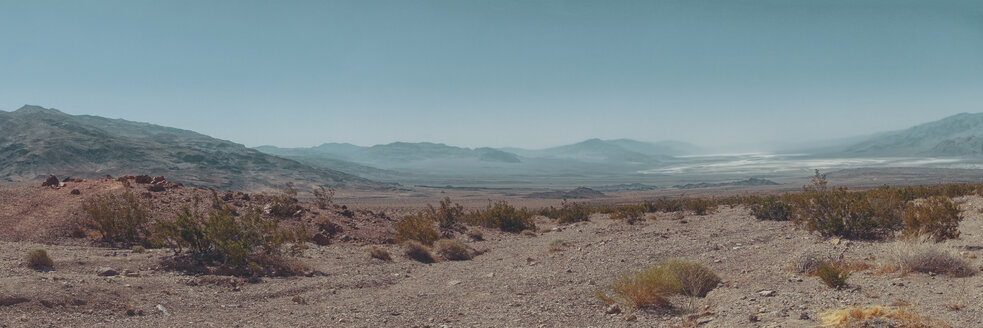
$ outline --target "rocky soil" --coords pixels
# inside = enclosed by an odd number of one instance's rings
[[[631,225],[596,214],[585,224],[557,225],[542,217],[536,221],[541,231],[530,237],[480,228],[485,240],[479,242],[459,234],[456,239],[484,253],[469,261],[423,264],[404,257],[400,246],[383,243],[393,221],[361,213],[345,220],[335,217],[350,237],[333,236],[330,245],[311,245],[298,259],[314,269],[313,275],[287,278],[264,278],[258,284],[226,276],[190,276],[160,269],[160,260],[171,255],[169,249],[148,250],[144,253],[106,247],[87,240],[67,237],[66,223],[80,213],[81,199],[95,194],[121,191],[120,182],[102,180],[81,182],[58,189],[35,186],[0,186],[0,327],[102,326],[107,327],[171,327],[175,326],[216,327],[627,327],[813,327],[823,312],[852,305],[908,305],[914,312],[947,322],[954,327],[983,327],[983,274],[962,278],[916,273],[881,272],[880,267],[889,259],[892,243],[825,239],[795,228],[788,222],[757,221],[743,207],[723,207],[708,216],[648,214],[648,220]],[[671,309],[609,311],[594,295],[619,275],[654,265],[667,258],[681,258],[705,264],[720,276],[724,282],[704,298],[675,298]],[[868,263],[873,268],[850,275],[848,289],[829,289],[816,278],[795,273],[792,263],[810,253],[830,254]],[[961,254],[978,267],[983,243],[983,198],[968,197],[959,199],[966,218],[960,226],[961,238],[938,245]],[[151,195],[158,213],[172,212],[196,193],[208,195],[207,189],[177,188]],[[23,266],[24,256],[34,248],[46,249],[55,262],[55,271],[41,272]],[[394,256],[391,263],[369,257],[368,249],[378,243]],[[297,220],[317,215],[311,209]],[[81,195],[71,195],[72,188],[80,190]]]

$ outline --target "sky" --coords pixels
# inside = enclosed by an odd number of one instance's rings
[[[400,141],[427,141],[467,147],[481,146],[543,148],[594,138],[630,138],[644,141],[679,140],[724,150],[840,138],[901,129],[958,113],[983,111],[983,1],[831,0],[685,0],[603,1],[509,0],[280,1],[0,0],[0,110],[14,110],[26,104],[55,108],[67,113],[106,116],[187,129],[251,146],[306,147],[328,142],[348,142],[363,146]]]

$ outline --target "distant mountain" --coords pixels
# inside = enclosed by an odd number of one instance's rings
[[[13,112],[0,111],[0,181],[17,182],[35,180],[53,173],[60,176],[93,177],[108,175],[141,174],[162,175],[173,181],[194,185],[214,187],[222,189],[253,190],[265,189],[293,181],[299,186],[326,185],[336,187],[382,187],[378,183],[330,169],[316,168],[293,161],[266,154],[229,141],[217,139],[191,131],[143,123],[85,115],[76,116],[37,106],[25,106]]]
[[[345,143],[327,143],[319,146],[306,148],[280,148],[272,146],[263,146],[255,148],[266,153],[293,159],[316,166],[332,163],[341,171],[359,176],[386,179],[399,177],[401,171],[413,173],[469,173],[489,167],[507,166],[523,162],[516,154],[490,148],[468,148],[449,146],[444,144],[424,142],[419,143],[395,142],[389,144],[361,147]]]
[[[573,144],[538,150],[527,150],[512,148],[503,149],[527,157],[563,159],[596,163],[638,164],[642,163],[647,164],[657,163],[673,156],[687,154],[695,151],[696,147],[682,142],[668,141],[657,143],[650,143],[627,139],[605,140],[595,138]]]
[[[863,141],[854,144],[845,148],[842,153],[849,155],[876,156],[923,156],[964,157],[979,156],[983,155],[983,113],[962,113],[936,121],[915,126],[904,130],[877,134]]]

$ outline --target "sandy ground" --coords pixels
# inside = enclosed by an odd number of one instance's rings
[[[33,224],[17,218],[23,207],[11,205],[24,190],[0,189],[3,230],[19,232],[0,234],[0,327],[137,327],[260,327],[669,327],[682,325],[684,318],[700,327],[815,327],[822,312],[851,305],[909,304],[912,310],[959,327],[983,327],[983,275],[961,278],[922,274],[879,273],[876,269],[855,273],[847,280],[851,287],[840,290],[828,289],[816,278],[794,274],[789,265],[807,252],[827,252],[877,265],[887,259],[891,245],[885,242],[833,241],[794,228],[789,222],[756,221],[743,207],[722,207],[710,216],[687,215],[680,221],[671,214],[649,214],[649,220],[631,225],[596,214],[589,223],[558,226],[540,217],[539,228],[560,228],[528,237],[479,228],[486,240],[477,242],[458,235],[459,241],[487,252],[469,261],[424,264],[405,258],[399,245],[381,244],[394,255],[393,263],[370,258],[366,239],[311,247],[298,259],[319,272],[311,277],[265,278],[259,283],[248,283],[237,278],[214,276],[189,276],[159,269],[159,261],[172,253],[168,250],[149,250],[145,253],[102,247],[81,239],[59,238],[48,240],[16,237],[27,231],[37,231],[61,221],[53,219]],[[705,264],[723,279],[722,285],[703,298],[675,298],[675,309],[631,310],[609,315],[594,293],[624,273],[654,265],[666,258],[681,258]],[[960,198],[966,218],[960,226],[962,238],[939,245],[970,258],[976,268],[983,245],[983,199],[976,197]],[[55,271],[37,272],[22,265],[25,254],[36,247],[46,249],[55,261]],[[110,277],[97,276],[97,271],[107,266],[121,273]],[[560,239],[567,245],[551,253],[550,245]],[[77,210],[67,206],[51,214],[63,215]],[[37,190],[41,193],[68,193],[64,190]],[[761,291],[774,291],[773,296],[761,296]]]

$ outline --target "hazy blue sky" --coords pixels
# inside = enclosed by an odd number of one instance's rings
[[[983,111],[983,1],[840,0],[602,1],[505,0],[391,1],[48,1],[0,0],[0,110],[15,110],[25,103],[57,108],[67,113],[100,115],[189,129],[248,145],[312,146],[324,142],[349,142],[366,145],[396,141],[435,141],[461,146],[506,146],[545,147],[592,138],[676,139],[711,146],[822,139],[903,128],[957,113]]]

